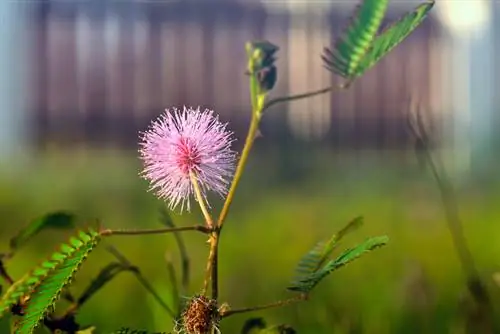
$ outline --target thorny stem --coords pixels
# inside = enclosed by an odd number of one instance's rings
[[[198,182],[196,176],[193,172],[189,172],[190,176],[191,182],[193,186],[196,198],[198,202],[204,217],[208,228],[212,228],[214,226],[213,221],[205,203],[205,200],[203,196]]]
[[[232,315],[250,312],[273,308],[286,306],[294,303],[307,300],[308,296],[305,294],[300,294],[298,296],[284,300],[268,304],[257,306],[245,308],[230,310],[225,311],[221,312],[221,317],[224,318]]]
[[[195,226],[190,226],[170,228],[149,229],[139,230],[133,230],[135,229],[127,230],[118,230],[106,229],[101,231],[100,233],[102,236],[123,235],[136,235],[157,234],[161,234],[177,232],[186,231],[198,231],[208,235],[211,231],[211,229],[205,226],[201,225],[193,225]]]

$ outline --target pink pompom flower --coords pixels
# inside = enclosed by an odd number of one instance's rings
[[[150,189],[156,193],[158,197],[167,201],[171,210],[175,209],[180,203],[182,212],[185,208],[190,211],[190,198],[195,192],[192,177],[197,181],[203,197],[206,198],[207,191],[212,191],[223,197],[228,193],[229,179],[233,174],[236,154],[230,147],[233,141],[233,133],[226,129],[227,124],[222,124],[212,110],[206,109],[201,112],[199,107],[196,109],[184,107],[182,112],[176,108],[168,109],[157,120],[153,121],[149,129],[142,134],[139,153],[144,164],[141,176],[150,182]]]

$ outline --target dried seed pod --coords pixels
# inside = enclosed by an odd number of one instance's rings
[[[194,296],[190,301],[182,315],[182,332],[188,334],[210,334],[213,328],[217,328],[220,319],[216,301],[208,299],[206,296]]]

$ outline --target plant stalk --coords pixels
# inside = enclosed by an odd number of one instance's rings
[[[208,228],[212,228],[214,226],[213,221],[209,212],[203,196],[198,182],[196,176],[193,172],[189,172],[190,176],[191,182],[193,186],[196,198],[205,219],[206,224]]]
[[[170,228],[149,229],[139,230],[132,229],[130,230],[124,230],[120,229],[116,230],[110,229],[105,229],[99,232],[103,236],[126,235],[132,236],[131,235],[161,234],[177,232],[188,231],[198,231],[208,235],[211,231],[211,229],[205,226],[201,225],[193,225],[195,226],[190,226]]]
[[[300,294],[298,296],[284,300],[271,303],[263,305],[256,306],[245,308],[230,310],[221,313],[221,317],[224,318],[232,315],[250,312],[273,308],[285,306],[298,302],[307,300],[308,296],[305,294]]]

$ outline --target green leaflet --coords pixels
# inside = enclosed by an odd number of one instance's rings
[[[376,37],[367,53],[365,55],[356,72],[356,76],[359,76],[375,65],[383,57],[398,45],[423,22],[427,15],[434,5],[434,0],[418,5],[412,12],[407,13],[398,20],[392,24]]]
[[[347,234],[355,230],[363,224],[363,217],[357,217],[348,223],[345,227],[335,234],[326,242],[320,242],[300,260],[295,271],[296,275],[293,280],[290,287],[287,288],[293,291],[308,292],[309,290],[304,290],[304,286],[302,282],[318,271],[338,245],[338,242]]]
[[[55,212],[49,213],[33,221],[23,229],[19,231],[17,235],[10,240],[10,244],[11,250],[15,250],[26,243],[29,239],[37,234],[44,229],[50,228],[57,229],[65,229],[74,228],[75,215],[62,211]]]
[[[298,291],[311,291],[318,283],[332,272],[340,268],[358,258],[362,255],[377,248],[381,247],[387,244],[389,239],[387,236],[381,236],[368,239],[364,242],[354,248],[346,250],[338,257],[334,260],[330,260],[325,266],[300,282]]]
[[[6,293],[0,301],[0,309],[1,315],[13,305],[17,304],[20,297],[29,298],[26,306],[24,310],[25,315],[20,320],[15,329],[15,334],[31,334],[46,313],[54,304],[62,290],[70,281],[90,252],[95,248],[101,237],[99,233],[91,229],[86,232],[81,231],[77,238],[71,238],[68,244],[62,244],[59,252],[55,252],[49,260],[45,261],[23,278],[14,284]]]
[[[384,17],[388,4],[388,0],[363,0],[356,10],[345,30],[337,40],[333,51],[327,48],[324,49],[324,54],[322,58],[327,69],[345,78],[350,78],[354,76],[358,73],[358,68],[376,35]]]

